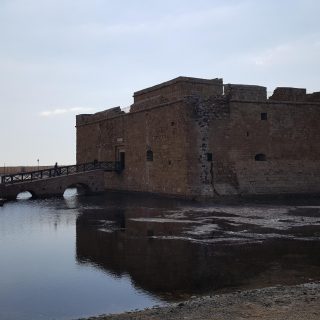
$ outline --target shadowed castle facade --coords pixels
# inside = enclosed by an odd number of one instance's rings
[[[222,78],[209,80],[183,77],[178,78],[134,93],[134,102],[127,114],[118,107],[94,114],[79,114],[76,119],[77,135],[77,162],[102,161],[121,161],[123,169],[120,173],[112,172],[104,172],[105,189],[147,192],[187,197],[217,197],[225,195],[281,194],[320,193],[320,92],[307,94],[305,89],[289,88],[277,88],[268,99],[265,86],[223,84]]]

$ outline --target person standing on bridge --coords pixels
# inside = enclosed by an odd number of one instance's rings
[[[56,161],[54,168],[54,176],[56,176],[60,174],[58,166],[58,164]]]

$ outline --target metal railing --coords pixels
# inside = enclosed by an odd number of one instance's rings
[[[118,172],[122,171],[120,162],[114,161],[108,161],[102,162],[97,161],[93,162],[79,164],[67,166],[55,167],[36,171],[24,172],[8,175],[1,175],[1,184],[7,184],[18,183],[51,178],[61,176],[96,170],[112,171],[116,171]]]

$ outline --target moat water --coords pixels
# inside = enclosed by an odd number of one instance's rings
[[[208,203],[204,204],[179,200],[152,197],[113,194],[92,196],[77,196],[75,190],[67,190],[65,197],[41,200],[20,199],[0,207],[0,320],[74,319],[108,313],[117,313],[187,299],[195,295],[212,294],[237,290],[320,280],[320,199],[220,204]]]

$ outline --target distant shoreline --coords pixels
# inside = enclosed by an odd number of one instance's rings
[[[22,172],[26,172],[33,171],[42,170],[50,168],[51,168],[55,165],[48,166],[48,165],[46,166],[13,166],[3,167],[5,166],[0,167],[0,175],[8,175]]]

